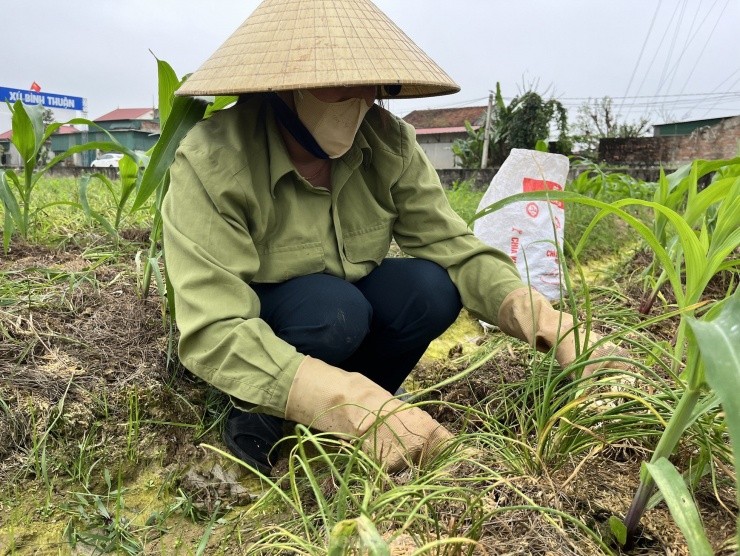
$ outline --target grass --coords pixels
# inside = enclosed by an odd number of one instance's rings
[[[669,340],[677,322],[669,307],[648,320],[639,316],[631,292],[630,254],[612,233],[614,267],[602,269],[606,285],[573,292],[582,316],[594,312],[592,327],[623,340],[636,364],[630,373],[603,371],[589,381],[574,380],[548,357],[496,332],[485,333],[466,312],[454,328],[433,344],[408,385],[424,408],[457,434],[450,449],[423,467],[390,476],[350,445],[300,427],[285,441],[279,466],[271,477],[258,476],[234,462],[225,452],[218,433],[229,400],[167,359],[167,329],[162,325],[160,300],[138,296],[136,254],[147,248],[144,212],[128,223],[130,232],[116,242],[80,212],[54,207],[32,232],[33,244],[14,243],[10,258],[0,261],[0,438],[9,440],[0,446],[0,554],[72,554],[76,552],[134,554],[317,554],[351,554],[388,544],[390,554],[620,554],[609,527],[609,517],[624,514],[638,483],[639,469],[676,405],[679,396]],[[714,406],[690,427],[676,454],[677,467],[685,471],[717,554],[732,554],[735,548],[730,539],[736,511],[733,482],[734,466],[720,409]],[[644,521],[638,554],[684,553],[685,541],[665,507],[655,498]],[[75,197],[73,180],[51,180],[38,188],[39,195]],[[460,186],[450,197],[457,211],[475,210],[477,193]]]

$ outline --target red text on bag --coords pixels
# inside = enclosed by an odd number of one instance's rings
[[[546,180],[530,178],[525,177],[523,180],[523,192],[529,192],[549,190],[553,190],[562,191],[562,186],[558,183]],[[549,201],[562,210],[564,206],[562,201]]]

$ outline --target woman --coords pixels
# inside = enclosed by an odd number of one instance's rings
[[[223,434],[230,449],[250,465],[268,472],[271,449],[282,436],[284,418],[339,435],[364,438],[364,449],[392,471],[424,459],[452,435],[423,411],[392,397],[430,343],[454,321],[462,308],[545,351],[572,327],[572,318],[555,311],[540,295],[523,285],[510,258],[480,242],[449,206],[436,173],[415,140],[414,130],[376,103],[377,99],[422,97],[457,92],[456,84],[368,0],[266,0],[177,92],[183,95],[240,94],[239,103],[198,124],[182,143],[171,171],[171,187],[163,205],[166,262],[175,293],[181,360],[193,372],[229,395],[234,403]],[[572,333],[559,341],[556,356],[563,366],[576,356]],[[410,258],[385,259],[392,237]]]

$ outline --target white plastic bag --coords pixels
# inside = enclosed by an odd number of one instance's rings
[[[508,254],[515,262],[524,282],[529,284],[549,299],[556,300],[561,298],[561,271],[556,244],[562,247],[563,229],[565,222],[564,207],[562,201],[529,201],[513,203],[474,222],[474,233],[487,244]],[[513,149],[500,169],[493,178],[478,207],[478,212],[497,201],[518,193],[542,190],[563,190],[569,170],[569,162],[567,156],[522,149]]]

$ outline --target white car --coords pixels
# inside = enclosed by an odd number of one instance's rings
[[[117,153],[105,153],[93,160],[90,166],[95,168],[112,167],[118,168],[118,161],[123,158],[123,154]]]

